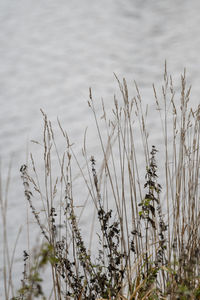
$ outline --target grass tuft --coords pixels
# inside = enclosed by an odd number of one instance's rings
[[[116,76],[121,94],[121,99],[114,98],[114,105],[110,119],[102,102],[103,117],[99,120],[90,88],[88,104],[94,117],[99,143],[99,152],[96,156],[88,154],[85,137],[81,160],[75,155],[73,145],[58,120],[58,124],[65,141],[65,147],[62,154],[57,148],[53,128],[46,114],[42,111],[44,122],[42,142],[37,142],[38,146],[43,147],[43,173],[36,168],[36,161],[31,153],[29,165],[23,165],[20,170],[26,199],[41,235],[41,246],[29,253],[24,249],[24,267],[21,286],[12,300],[31,299],[117,299],[200,299],[200,196],[199,192],[200,166],[200,105],[190,108],[190,87],[187,89],[185,71],[181,78],[180,96],[174,89],[172,79],[168,74],[165,66],[163,85],[160,92],[153,86],[156,110],[152,112],[160,122],[156,121],[157,130],[162,133],[163,142],[152,146],[148,109],[144,107],[138,86],[135,82],[136,96],[130,99],[125,78],[122,84]],[[88,221],[87,237],[81,224],[81,214],[88,214],[88,203],[95,213]],[[78,168],[81,179],[81,189],[77,189],[77,182],[73,172]],[[42,275],[45,267],[48,271],[48,283]],[[5,219],[5,202],[1,201],[2,211]],[[8,285],[5,284],[5,298],[8,299]],[[48,284],[48,292],[43,292]],[[3,277],[6,284],[7,275]]]

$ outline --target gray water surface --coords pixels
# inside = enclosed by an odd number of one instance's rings
[[[117,74],[121,80],[125,76],[132,92],[135,79],[147,104],[151,105],[152,97],[152,83],[160,84],[164,68],[164,60],[168,61],[168,67],[176,82],[186,66],[188,81],[193,84],[192,97],[194,105],[199,104],[200,84],[200,1],[172,0],[165,1],[151,0],[72,0],[62,0],[58,1],[48,0],[0,0],[0,141],[0,155],[2,162],[2,176],[5,181],[8,163],[12,157],[12,179],[9,191],[8,233],[12,249],[19,228],[26,216],[25,201],[19,171],[20,167],[26,160],[27,145],[31,139],[38,140],[42,137],[42,116],[40,112],[41,107],[55,126],[57,116],[75,144],[81,149],[83,139],[84,129],[88,126],[94,139],[88,143],[95,144],[91,113],[87,106],[88,94],[88,88],[92,87],[98,108],[102,96],[108,108],[112,105],[113,95],[118,89],[113,73]],[[19,254],[26,246],[26,229],[24,229],[19,247]],[[21,269],[16,267],[14,273],[17,277],[21,276]],[[34,147],[34,154],[37,159],[37,151]],[[58,148],[62,146],[58,139]],[[158,134],[157,142],[161,141]],[[2,275],[0,275],[0,281],[2,284]],[[156,125],[156,120],[151,121]]]

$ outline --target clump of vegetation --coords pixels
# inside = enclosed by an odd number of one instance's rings
[[[43,146],[44,181],[38,173],[33,155],[29,156],[31,164],[22,166],[20,171],[24,187],[25,196],[33,216],[41,232],[41,247],[31,253],[24,252],[24,268],[21,287],[12,299],[95,299],[200,299],[200,195],[199,191],[200,169],[200,105],[194,108],[189,107],[190,88],[186,87],[185,72],[181,77],[180,105],[176,103],[176,96],[171,76],[168,76],[165,66],[164,82],[160,93],[153,87],[156,109],[160,118],[163,135],[163,144],[150,147],[150,139],[148,125],[148,111],[144,112],[144,107],[139,90],[136,84],[136,97],[130,99],[125,78],[122,83],[117,79],[122,97],[121,105],[115,96],[112,118],[108,118],[104,105],[102,102],[104,129],[100,127],[91,90],[88,104],[93,114],[99,139],[101,153],[88,155],[85,138],[82,154],[85,162],[84,167],[81,166],[68,136],[58,120],[60,129],[66,143],[63,155],[58,152],[51,123],[43,111],[44,127],[42,143],[36,142]],[[80,205],[86,210],[88,201],[94,208],[94,216],[91,220],[92,232],[94,227],[98,236],[98,244],[93,238],[86,238],[80,225]],[[76,183],[72,174],[76,164],[82,177],[82,191],[75,193]],[[51,282],[48,283],[49,295],[44,293],[45,279],[42,275],[45,268],[47,268]],[[5,284],[5,295],[8,300],[10,285]],[[54,169],[55,152],[59,167]],[[5,218],[4,203],[1,199],[2,212]],[[87,201],[83,206],[84,196],[87,192]],[[143,159],[143,170],[138,163]],[[140,139],[138,143],[138,128],[140,128]],[[101,167],[97,167],[101,159]],[[8,276],[4,276],[5,283]]]

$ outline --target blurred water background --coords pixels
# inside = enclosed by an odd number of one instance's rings
[[[0,0],[0,135],[0,152],[3,182],[5,183],[9,163],[12,158],[11,184],[9,190],[8,231],[11,250],[19,228],[26,218],[26,208],[19,171],[21,165],[26,161],[28,149],[32,147],[29,143],[30,139],[41,140],[42,134],[42,116],[40,112],[41,107],[55,126],[58,117],[74,143],[78,153],[82,145],[84,130],[88,125],[90,133],[89,146],[94,150],[96,143],[96,134],[93,129],[92,116],[87,104],[88,96],[88,88],[92,87],[97,109],[102,97],[107,107],[111,107],[113,100],[113,94],[118,92],[118,86],[113,74],[116,73],[120,79],[126,78],[131,91],[134,95],[133,80],[137,82],[145,103],[151,105],[153,100],[152,83],[160,84],[164,68],[164,61],[167,60],[168,68],[173,75],[175,82],[179,81],[181,73],[186,66],[188,82],[192,84],[192,100],[195,105],[199,103],[200,85],[200,2],[196,0],[170,0],[166,1],[150,0],[70,0]],[[16,256],[14,271],[15,280],[19,283],[22,270],[20,257],[27,244],[26,229],[23,227]],[[2,252],[1,248],[0,275],[0,286],[2,286]],[[157,145],[162,141],[159,133],[155,137]],[[157,120],[152,117],[152,127],[156,128]],[[58,147],[63,147],[62,141],[58,139]],[[37,151],[34,147],[34,154],[37,160]]]

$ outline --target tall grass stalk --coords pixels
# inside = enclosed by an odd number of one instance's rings
[[[8,194],[10,186],[11,172],[11,161],[8,168],[8,173],[6,177],[6,182],[3,181],[1,160],[0,162],[0,204],[1,218],[2,238],[1,242],[3,257],[3,259],[1,263],[1,268],[3,280],[3,287],[4,291],[5,299],[10,299],[11,295],[14,296],[15,292],[14,290],[13,277],[13,273],[12,275],[14,262],[15,253],[20,234],[21,234],[22,227],[19,227],[19,229],[15,240],[14,243],[13,250],[11,247],[9,242],[7,226],[8,222],[7,218],[8,206]],[[4,185],[5,182],[5,187]]]

